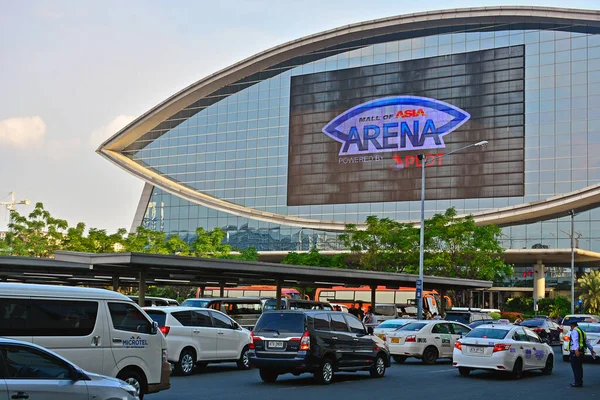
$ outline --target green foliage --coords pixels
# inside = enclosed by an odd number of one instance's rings
[[[533,298],[529,297],[516,297],[514,298],[510,298],[505,302],[504,311],[513,312],[528,313],[533,311]]]
[[[396,222],[389,218],[380,219],[375,216],[369,216],[366,220],[367,226],[366,230],[358,230],[355,224],[348,224],[344,234],[340,235],[340,239],[344,244],[359,260],[359,264],[362,269],[378,271],[399,272],[414,272],[418,270],[418,263],[419,257],[417,249],[419,248],[419,230],[412,225]]]
[[[345,261],[345,256],[342,254],[331,257],[320,254],[316,248],[312,248],[308,253],[302,253],[290,252],[281,263],[283,264],[296,265],[314,266],[338,268],[347,268]]]
[[[425,221],[424,260],[424,272],[429,275],[488,280],[498,281],[513,274],[513,269],[502,260],[503,249],[499,242],[501,231],[496,225],[476,226],[472,216],[458,218],[454,208],[449,208],[444,214],[437,214]],[[356,225],[347,225],[345,233],[339,237],[359,260],[359,264],[362,269],[380,271],[417,273],[419,260],[419,229],[409,224],[400,223],[387,218],[380,219],[375,216],[369,216],[366,221],[367,225],[366,230],[358,230]]]
[[[555,298],[543,298],[538,300],[538,315],[547,315],[555,319],[559,315],[564,316],[568,314],[570,309],[570,301],[566,298],[562,296],[559,296]],[[534,314],[534,300],[530,297],[515,297],[507,300],[504,309],[506,311],[517,312],[530,315]]]
[[[600,271],[596,270],[584,275],[576,281],[579,283],[579,298],[583,301],[583,305],[586,313],[596,314],[600,313]]]
[[[206,232],[202,227],[196,228],[196,237],[192,242],[190,246],[191,251],[194,256],[208,258],[223,258],[230,255],[231,248],[228,244],[223,244],[222,242],[226,234],[221,228],[214,228],[211,232]]]
[[[496,312],[491,312],[489,315],[495,320],[497,320],[501,318],[501,314]]]

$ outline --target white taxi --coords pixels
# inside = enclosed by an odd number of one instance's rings
[[[578,327],[584,331],[586,335],[586,338],[593,347],[594,351],[598,354],[600,354],[600,323],[585,323],[581,322],[583,323],[578,323]],[[570,329],[564,338],[564,341],[562,349],[563,360],[567,362],[570,361],[569,353],[568,349],[570,337]],[[591,353],[587,348],[584,356],[591,357]]]
[[[468,376],[472,370],[478,369],[510,372],[515,379],[521,378],[523,371],[538,369],[547,375],[552,373],[554,362],[553,349],[547,344],[542,342],[539,336],[529,329],[517,325],[485,325],[474,329],[464,338],[456,342],[453,353],[453,366],[457,368],[461,376]]]
[[[424,364],[430,365],[435,363],[438,358],[452,358],[452,353],[455,342],[460,338],[468,334],[471,330],[468,326],[460,323],[441,320],[429,320],[427,321],[413,321],[386,335],[386,342],[393,359],[399,363],[403,363],[407,357],[413,357],[421,359]]]
[[[386,334],[390,333],[411,322],[415,322],[415,319],[400,318],[402,319],[393,319],[387,320],[378,325],[374,329],[374,335],[380,338],[385,341],[386,339]]]

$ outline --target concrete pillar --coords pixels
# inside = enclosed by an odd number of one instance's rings
[[[146,282],[146,271],[143,267],[139,273],[139,277],[138,298],[138,303],[142,308],[145,304]]]
[[[544,269],[544,265],[541,260],[537,260],[536,264],[534,266],[534,274],[533,278],[534,282],[533,298],[536,300],[545,297],[545,284]]]
[[[441,288],[440,290],[439,288],[440,298],[440,305],[438,306],[439,314],[439,315],[443,317],[445,315],[446,303],[445,299],[446,293],[447,293],[445,288]]]
[[[205,287],[206,286],[202,285],[200,287],[200,292],[199,297],[202,298],[205,296]]]
[[[113,275],[112,277],[112,281],[113,291],[117,292],[119,289],[119,276],[117,275]]]
[[[491,309],[495,308],[494,305],[494,291],[493,293],[490,289],[489,294],[489,308]]]
[[[301,286],[300,289],[300,295],[302,299],[305,299],[306,293],[306,288],[305,286]],[[314,299],[317,300],[319,299]]]
[[[224,289],[225,283],[224,281],[220,281],[220,293],[219,297],[224,297]]]
[[[373,311],[375,310],[376,302],[376,291],[377,285],[372,285],[370,286],[371,290],[371,306],[373,307]]]
[[[475,294],[472,290],[470,290],[466,293],[468,293],[469,301],[469,308],[473,308],[473,298]]]
[[[277,310],[281,309],[281,305],[282,289],[282,284],[280,279],[277,279],[276,282],[276,308]]]

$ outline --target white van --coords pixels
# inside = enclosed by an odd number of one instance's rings
[[[152,393],[170,388],[170,366],[167,359],[167,346],[166,339],[153,322],[141,308],[124,295],[103,289],[11,283],[0,283],[0,336],[31,342],[52,350],[85,370],[122,379],[138,389],[140,398],[146,393]]]

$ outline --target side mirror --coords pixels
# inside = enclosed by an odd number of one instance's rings
[[[154,321],[153,321],[151,329],[151,334],[153,335],[157,334],[158,330],[158,322]]]

